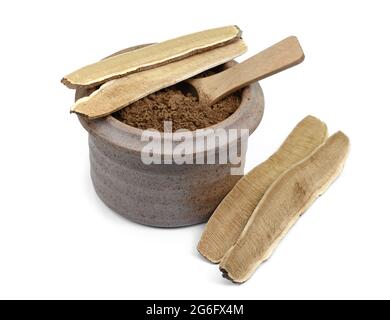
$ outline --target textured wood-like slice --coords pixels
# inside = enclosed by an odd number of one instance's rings
[[[228,45],[214,49],[168,64],[159,67],[128,75],[122,78],[112,80],[104,84],[89,96],[77,100],[70,111],[83,115],[91,119],[106,116],[125,107],[134,102],[152,93],[192,77],[204,71],[227,62],[246,52],[247,49],[245,43],[241,39]]]
[[[270,158],[256,167],[241,179],[220,204],[208,222],[198,245],[198,251],[207,259],[214,263],[218,263],[226,253],[235,243],[244,229],[253,211],[271,184],[287,169],[308,156],[326,140],[327,136],[327,128],[325,124],[318,119],[312,116],[307,116],[296,126],[281,146],[277,152],[273,154]]]
[[[236,243],[226,254],[221,261],[220,268],[225,277],[237,283],[241,283],[249,279],[259,265],[269,257],[281,240],[298,219],[309,207],[330,185],[341,173],[349,151],[349,139],[341,131],[332,136],[310,156],[287,171],[270,187],[254,211],[243,232]]]
[[[192,55],[219,47],[235,41],[239,39],[241,35],[240,29],[236,26],[227,26],[208,30],[187,35],[156,44],[136,50],[118,55],[84,67],[71,73],[63,78],[62,82],[70,88],[76,88],[79,86],[85,86],[87,87],[99,85],[112,79],[121,77],[128,74],[149,69],[183,59]]]

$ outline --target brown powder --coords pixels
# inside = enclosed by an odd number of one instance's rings
[[[199,104],[197,98],[189,93],[184,93],[176,87],[171,87],[157,92],[150,95],[115,113],[114,117],[128,125],[142,129],[156,129],[163,132],[163,121],[172,121],[173,131],[180,129],[194,130],[211,126],[222,121],[235,112],[239,105],[241,99],[239,94],[233,94],[209,107],[204,106]]]
[[[125,124],[142,129],[156,129],[163,132],[164,121],[172,121],[173,131],[180,129],[195,130],[211,126],[224,120],[234,113],[240,105],[241,99],[241,92],[234,93],[211,106],[207,107],[199,104],[197,98],[189,93],[185,93],[185,85],[179,84],[159,91],[139,100],[125,108],[113,114],[113,116]],[[222,70],[218,67],[216,67],[197,76],[194,78],[210,76]]]

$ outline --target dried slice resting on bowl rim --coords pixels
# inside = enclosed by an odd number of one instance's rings
[[[207,51],[227,44],[238,40],[241,36],[241,30],[236,26],[227,26],[203,31],[187,35],[125,53],[117,55],[93,64],[84,67],[71,73],[63,78],[62,82],[70,88],[76,88],[80,86],[89,87],[99,85],[112,79],[121,77],[131,73],[142,71],[183,59],[198,53]]]
[[[239,40],[225,46],[214,49],[168,64],[159,67],[128,75],[122,78],[112,80],[104,84],[89,96],[77,100],[70,111],[86,116],[91,119],[93,119],[106,116],[125,107],[134,102],[152,93],[180,82],[192,77],[202,72],[232,60],[237,57],[246,52],[247,48],[243,40]]]
[[[264,162],[256,167],[241,179],[224,199],[217,208],[207,224],[203,234],[198,245],[198,251],[207,259],[214,263],[218,263],[226,253],[235,243],[244,229],[253,211],[271,184],[286,170],[309,155],[325,141],[327,137],[327,129],[326,124],[312,116],[307,116],[296,126],[281,146],[278,151]]]
[[[310,156],[287,171],[270,187],[254,211],[243,232],[236,243],[224,256],[220,264],[220,269],[225,277],[237,283],[241,283],[247,280],[254,272],[258,266],[270,256],[280,241],[299,218],[309,207],[330,185],[341,173],[349,151],[349,139],[344,133],[338,132],[330,137],[327,141]]]

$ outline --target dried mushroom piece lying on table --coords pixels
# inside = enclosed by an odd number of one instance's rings
[[[220,204],[208,222],[198,245],[198,251],[207,259],[214,263],[218,263],[226,253],[235,243],[244,229],[255,208],[271,184],[286,170],[293,165],[307,157],[327,139],[327,128],[325,123],[312,116],[308,116],[301,121],[293,130],[276,153],[252,170],[242,178]]]
[[[259,265],[271,255],[281,240],[298,219],[309,207],[331,184],[341,173],[349,151],[349,139],[344,133],[338,132],[332,136],[310,156],[287,171],[270,187],[254,211],[244,230],[235,245],[229,249],[219,265],[224,276],[234,282],[241,283],[249,279]]]

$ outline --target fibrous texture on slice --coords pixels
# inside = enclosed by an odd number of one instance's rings
[[[149,46],[129,52],[117,55],[99,62],[84,67],[64,77],[62,81],[65,85],[71,88],[76,88],[80,86],[96,86],[112,79],[121,77],[131,73],[149,69],[183,59],[192,55],[225,45],[239,39],[241,35],[240,29],[235,26],[226,26],[228,27],[217,28],[191,34]]]
[[[102,117],[110,114],[121,109],[138,100],[152,93],[180,82],[192,77],[204,71],[227,62],[244,53],[247,49],[243,40],[239,40],[225,46],[214,49],[168,64],[159,67],[128,75],[122,78],[112,80],[104,84],[89,96],[77,100],[71,111],[86,116],[91,119]]]
[[[275,153],[267,160],[253,169],[239,181],[236,185],[220,204],[212,216],[207,224],[204,232],[198,245],[198,251],[206,258],[212,262],[218,263],[226,253],[235,243],[244,229],[253,211],[271,184],[287,169],[308,156],[326,140],[327,136],[327,128],[325,124],[318,119],[312,116],[308,116],[301,121],[293,130],[276,153]]]
[[[220,268],[224,276],[234,282],[241,283],[248,279],[259,265],[269,257],[280,241],[303,213],[313,203],[317,197],[323,193],[341,172],[349,151],[349,139],[341,131],[332,136],[310,156],[287,171],[276,181],[270,187],[254,211],[244,230],[235,245],[224,256],[220,264]]]

